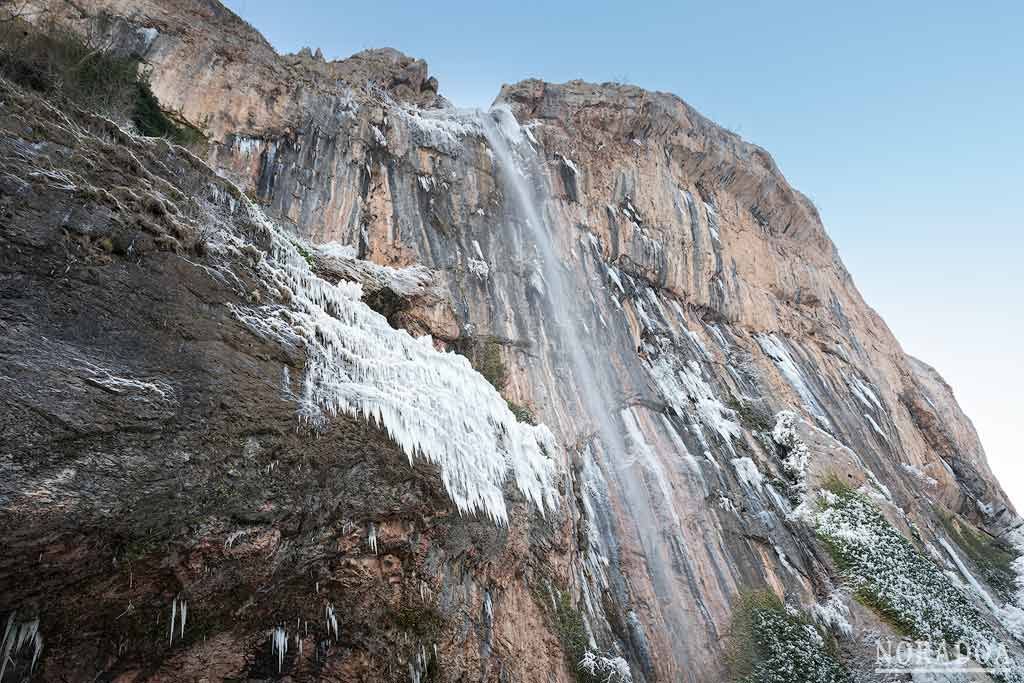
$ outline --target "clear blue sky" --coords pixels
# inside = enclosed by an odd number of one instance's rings
[[[792,183],[812,199],[867,301],[883,315],[907,351],[934,365],[946,377],[979,430],[993,466],[1019,508],[1024,509],[1024,399],[1024,359],[1019,348],[1024,332],[1024,60],[1024,2],[863,1],[859,2],[615,2],[316,2],[312,0],[228,0],[227,4],[262,31],[280,52],[293,52],[305,45],[320,47],[328,58],[342,58],[364,48],[390,46],[427,61],[445,96],[459,106],[489,106],[502,84],[533,76],[556,82],[579,78],[596,82],[618,80],[677,94],[716,121],[769,150]]]

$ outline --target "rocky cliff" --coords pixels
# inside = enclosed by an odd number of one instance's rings
[[[555,681],[875,680],[876,641],[894,635],[1005,643],[1010,657],[1024,661],[1016,556],[1024,554],[1015,513],[987,466],[977,434],[936,371],[905,354],[880,317],[863,302],[810,202],[787,183],[767,152],[712,123],[675,96],[617,84],[523,82],[503,87],[490,113],[451,109],[422,61],[377,49],[330,63],[311,51],[279,56],[256,31],[213,0],[88,0],[37,4],[47,16],[141,58],[162,105],[208,134],[203,159],[159,140],[139,138],[84,110],[64,109],[3,82],[2,421],[0,512],[8,529],[0,571],[10,675],[56,680],[424,680]],[[736,657],[746,623],[760,660]],[[1014,664],[1002,680],[1024,677]]]

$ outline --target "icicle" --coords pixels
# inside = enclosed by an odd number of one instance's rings
[[[175,626],[178,625],[179,638],[183,638],[187,620],[188,612],[188,607],[185,599],[178,595],[172,601],[172,611],[169,629],[169,639],[168,644],[172,646],[175,633]]]
[[[30,673],[33,672],[43,647],[43,640],[41,635],[37,630],[33,639],[33,655],[30,667]]]
[[[286,632],[282,626],[277,626],[272,634],[272,654],[277,657],[278,662],[279,674],[282,671],[284,658],[288,649],[288,641]]]
[[[492,600],[491,595],[489,590],[485,592],[483,604],[483,608],[484,614],[488,623],[492,622],[493,616],[493,611]]]
[[[325,617],[328,634],[333,633],[336,642],[339,634],[338,624],[335,609],[331,603],[327,603],[325,610]]]
[[[180,625],[180,637],[183,638],[187,620],[188,613],[188,609],[187,602],[182,598],[180,605],[181,612]]]
[[[175,630],[175,625],[177,614],[177,598],[172,600],[172,613],[170,622],[169,633],[169,646],[173,644],[173,638]]]
[[[2,680],[6,668],[23,649],[32,646],[32,658],[29,669],[30,675],[37,663],[43,647],[43,640],[39,630],[39,618],[23,622],[16,622],[16,610],[9,615],[4,631],[3,639],[0,643],[0,680]]]
[[[377,536],[377,530],[375,524],[371,522],[368,528],[368,535],[367,540],[370,547],[375,555],[378,553]]]
[[[9,615],[5,629],[2,644],[2,652],[0,652],[0,680],[2,680],[4,671],[6,667],[10,652],[13,644],[12,631],[14,627],[14,620],[16,616],[16,610]]]

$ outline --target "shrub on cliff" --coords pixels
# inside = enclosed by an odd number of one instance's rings
[[[162,110],[146,79],[140,75],[138,58],[113,52],[108,45],[85,39],[43,16],[35,24],[24,21],[20,16],[3,15],[0,8],[0,75],[22,86],[55,98],[64,98],[80,107],[106,116],[122,124],[132,124],[140,134],[151,137],[162,137],[183,145],[193,145],[203,140],[202,133],[188,124],[175,121]]]
[[[967,588],[956,585],[942,568],[924,555],[887,520],[880,510],[868,497],[833,478],[818,495],[817,506],[811,517],[816,533],[827,549],[846,583],[858,601],[876,611],[900,634],[923,640],[933,639],[950,643],[964,643],[971,651],[986,652],[1000,645],[1000,638],[972,601]],[[1014,683],[1024,683],[1024,667],[1011,657],[1008,666],[991,674],[994,679]]]
[[[834,642],[825,639],[808,616],[784,605],[777,595],[769,591],[752,591],[741,594],[734,607],[727,657],[733,680],[742,683],[846,683],[851,679],[834,652]]]

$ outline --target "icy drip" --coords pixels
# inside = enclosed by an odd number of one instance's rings
[[[629,519],[621,533],[635,536],[642,548],[648,574],[660,601],[657,608],[673,636],[684,637],[690,624],[679,591],[677,566],[682,551],[677,540],[682,535],[666,475],[651,447],[645,442],[643,421],[635,408],[622,408],[614,397],[622,394],[609,357],[615,350],[587,345],[594,337],[587,332],[574,304],[586,297],[591,285],[582,266],[575,283],[563,266],[553,226],[544,219],[543,194],[533,188],[532,179],[542,183],[545,175],[527,130],[520,127],[507,107],[498,106],[479,118],[508,201],[536,249],[541,287],[533,286],[546,297],[553,320],[541,321],[545,332],[567,358],[575,392],[587,417],[594,422],[603,460],[612,475]]]
[[[270,242],[269,253],[263,253],[234,231],[224,231],[217,249],[234,257],[248,256],[268,289],[277,290],[281,302],[258,306],[228,305],[238,318],[258,334],[306,352],[306,371],[299,394],[295,395],[288,380],[284,393],[299,403],[301,416],[315,424],[325,423],[329,417],[343,414],[374,421],[382,426],[411,459],[419,456],[439,466],[444,486],[460,512],[482,512],[499,524],[508,521],[502,486],[510,474],[523,494],[542,512],[557,507],[556,472],[550,456],[556,451],[554,437],[546,427],[519,423],[505,401],[482,375],[473,370],[465,356],[435,350],[431,337],[414,338],[405,331],[392,329],[387,320],[361,301],[361,285],[351,282],[330,283],[315,275],[291,238],[254,205],[245,203],[250,219]]]

